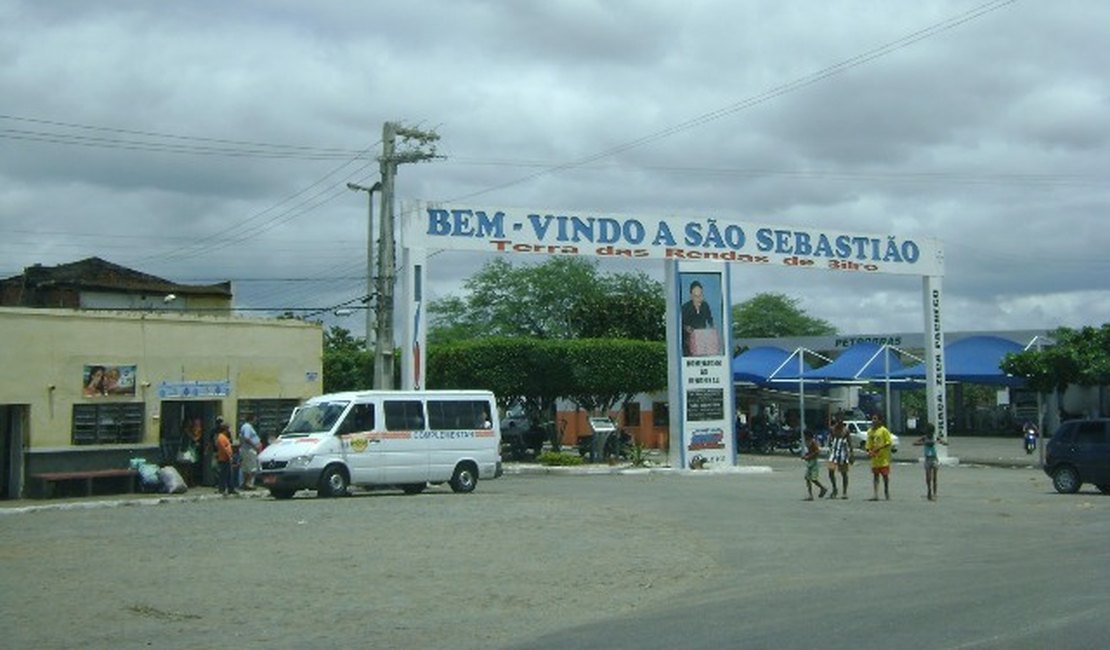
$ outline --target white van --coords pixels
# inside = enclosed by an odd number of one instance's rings
[[[277,499],[290,499],[298,489],[314,489],[322,498],[345,495],[349,486],[371,487],[395,486],[412,495],[425,489],[428,483],[448,482],[455,492],[473,492],[479,479],[493,479],[502,474],[498,417],[494,395],[487,391],[372,391],[336,393],[313,398],[297,409],[279,438],[259,455],[261,469],[256,480]]]

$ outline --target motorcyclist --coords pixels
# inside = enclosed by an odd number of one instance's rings
[[[1024,434],[1023,441],[1024,446],[1027,453],[1032,453],[1037,444],[1037,440],[1038,430],[1035,424],[1029,420],[1027,420],[1022,424],[1022,429]]]

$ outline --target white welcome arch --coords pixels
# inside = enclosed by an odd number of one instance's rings
[[[942,306],[943,248],[937,239],[910,239],[891,234],[865,234],[824,229],[799,228],[710,217],[652,217],[571,213],[540,209],[401,202],[402,285],[402,388],[422,389],[426,334],[423,292],[429,250],[453,250],[522,255],[557,255],[661,260],[665,266],[668,385],[672,439],[670,458],[672,465],[684,467],[693,453],[703,456],[709,465],[735,465],[737,457],[732,432],[733,395],[731,369],[729,278],[732,270],[750,266],[777,266],[800,269],[821,269],[844,273],[912,275],[922,277],[928,420],[936,425],[938,437],[947,437]],[[696,282],[700,287],[704,303],[714,315],[705,331],[684,333],[682,307]],[[702,328],[706,325],[704,316],[692,316],[689,310],[686,318],[695,318]]]

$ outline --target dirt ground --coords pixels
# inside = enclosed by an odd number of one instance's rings
[[[261,496],[220,499],[204,489],[184,497],[72,501],[61,505],[25,502],[0,508],[0,620],[4,620],[3,645],[9,648],[143,648],[277,647],[447,648],[564,647],[580,634],[580,647],[655,647],[683,646],[651,626],[656,621],[674,621],[673,609],[707,607],[727,596],[743,604],[745,635],[765,626],[768,639],[787,639],[796,626],[793,618],[777,619],[776,612],[795,611],[797,594],[831,581],[845,588],[844,607],[872,598],[909,608],[923,597],[903,592],[928,583],[938,605],[973,591],[975,607],[990,607],[989,585],[1056,607],[1064,621],[1074,600],[1105,593],[1105,563],[1091,557],[1089,548],[1102,548],[1110,500],[1088,486],[1079,495],[1056,495],[1044,473],[1011,460],[1020,442],[1006,441],[974,450],[966,444],[956,448],[964,458],[998,459],[997,466],[942,468],[940,503],[924,501],[921,468],[911,462],[894,468],[892,503],[867,503],[869,477],[863,467],[854,468],[851,501],[803,503],[802,463],[790,456],[757,458],[775,470],[762,474],[513,475],[481,483],[473,494],[455,495],[444,485],[412,497],[396,492],[361,493],[342,499],[300,498],[282,502]],[[878,593],[868,550],[879,540],[893,560]],[[950,585],[941,578],[977,570],[990,579]],[[831,564],[825,554],[831,540],[852,551]],[[915,634],[913,613],[899,626],[882,632]],[[988,618],[1004,629],[1008,609],[986,610]],[[731,609],[715,620],[725,628],[735,617]],[[1063,544],[1066,550],[1050,555],[1040,552]]]
[[[543,491],[543,479],[509,478],[483,483],[473,495],[456,495],[442,487],[414,497],[384,492],[362,494],[338,500],[300,499],[284,502],[255,498],[210,499],[153,505],[37,512],[0,517],[0,612],[5,623],[6,648],[78,647],[301,647],[328,645],[385,648],[488,648],[629,611],[689,589],[711,571],[710,553],[674,553],[668,549],[691,549],[697,542],[652,513],[558,498]]]

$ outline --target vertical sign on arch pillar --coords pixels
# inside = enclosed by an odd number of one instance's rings
[[[670,415],[670,462],[672,466],[689,467],[695,458],[704,459],[704,468],[736,465],[734,426],[734,395],[731,366],[731,306],[729,284],[729,267],[723,264],[672,261],[666,264],[668,367]]]
[[[426,390],[426,364],[427,308],[424,298],[427,252],[422,248],[410,248],[406,246],[402,250],[402,290],[403,302],[401,385],[402,390]]]
[[[925,319],[925,354],[926,396],[928,421],[935,425],[937,438],[947,438],[947,428],[945,350],[944,337],[942,325],[942,301],[941,278],[937,276],[923,276],[923,292]],[[943,446],[937,446],[938,456],[947,457],[947,452]]]

